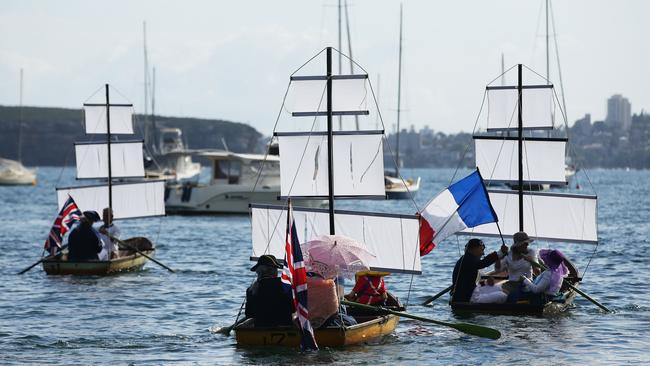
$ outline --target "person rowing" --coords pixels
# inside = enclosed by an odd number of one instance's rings
[[[103,209],[102,216],[103,224],[98,228],[99,236],[103,244],[103,248],[99,255],[99,260],[109,260],[117,257],[119,252],[117,243],[113,240],[119,238],[120,232],[119,228],[113,223],[113,213],[111,208],[108,207]]]
[[[292,324],[292,298],[284,290],[282,284],[281,279],[278,275],[278,270],[284,267],[278,262],[275,256],[271,255],[262,255],[250,270],[257,273],[257,278],[253,284],[246,290],[246,297],[245,314],[247,318],[253,318],[256,327],[269,327]]]
[[[85,211],[79,222],[71,231],[68,238],[68,261],[77,261],[98,260],[98,254],[103,249],[97,232],[92,226],[94,222],[99,221],[99,216],[97,212],[93,211]]]
[[[533,274],[539,274],[539,270],[533,267],[532,263],[537,261],[537,252],[534,248],[529,248],[529,244],[535,240],[530,238],[527,233],[523,232],[518,232],[513,235],[513,243],[508,254],[500,261],[500,271],[507,271],[508,277],[508,281],[502,285],[503,290],[512,297],[518,296],[517,293],[521,291],[522,278],[533,279]]]
[[[482,286],[477,287],[477,281],[479,270],[496,263],[507,254],[508,250],[507,246],[502,245],[499,254],[495,251],[483,257],[485,253],[485,245],[481,239],[473,238],[468,241],[465,247],[465,252],[456,263],[453,271],[452,280],[452,302],[471,302],[473,297],[475,302],[485,302],[489,300],[479,300],[482,295],[488,295],[484,291],[490,293],[490,301],[493,293],[499,296],[493,301],[501,301],[505,296],[499,294],[500,291],[491,291],[494,289],[483,289]]]
[[[533,303],[538,303],[542,304],[558,296],[564,279],[569,274],[569,270],[564,263],[565,259],[564,255],[559,250],[543,249],[539,251],[539,256],[548,268],[532,281],[523,275],[521,279],[524,287],[523,292],[518,300],[526,299]]]

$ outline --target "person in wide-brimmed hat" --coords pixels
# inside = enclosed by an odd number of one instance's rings
[[[531,264],[538,261],[537,256],[537,252],[534,248],[529,248],[529,244],[535,241],[524,231],[513,234],[513,243],[507,256],[505,256],[501,262],[501,270],[507,271],[508,277],[508,281],[502,285],[502,289],[507,293],[512,294],[521,290],[522,277],[528,278],[532,280],[534,274],[538,274],[539,270]]]
[[[263,255],[258,258],[257,262],[250,270],[257,273],[257,280],[246,290],[246,304],[245,313],[248,318],[253,318],[255,326],[265,326],[292,325],[292,300],[284,290],[278,272],[284,266],[272,255]]]

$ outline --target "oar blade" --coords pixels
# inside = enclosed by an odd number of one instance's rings
[[[495,340],[500,338],[502,334],[498,330],[473,324],[465,323],[450,323],[451,327],[464,333],[476,336]]]

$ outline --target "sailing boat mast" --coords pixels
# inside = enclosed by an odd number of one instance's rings
[[[155,104],[156,82],[156,69],[157,68],[153,67],[152,74],[153,79],[152,82],[152,91],[151,104],[152,126],[152,133],[154,141],[157,141],[157,133],[155,115]]]
[[[549,0],[545,0],[545,13],[546,33],[545,37],[546,43],[546,78],[547,84],[550,84],[549,57]]]
[[[19,97],[19,115],[18,138],[18,161],[22,163],[22,135],[23,113],[23,68],[21,68],[20,71]]]
[[[344,0],[344,4],[346,24],[346,29],[348,45],[349,60],[350,70],[350,74],[354,74],[354,66],[352,50],[351,39],[350,26],[347,0]],[[355,114],[355,129],[359,131],[359,118]]]
[[[505,86],[505,65],[504,58],[504,54],[502,51],[501,58],[501,86]]]
[[[109,84],[105,84],[106,102],[106,117],[107,129],[106,134],[107,138],[108,172],[108,187],[109,207],[112,212],[112,173],[111,150],[111,140],[110,117],[110,111],[109,88]]]
[[[148,59],[147,39],[146,30],[146,21],[143,21],[143,41],[144,71],[144,116],[143,116],[145,140],[146,143],[150,143],[148,137],[148,125],[147,127],[148,111],[149,97],[148,93],[149,81],[149,77],[148,70],[149,72]]]
[[[399,158],[400,148],[399,144],[400,126],[401,100],[401,82],[402,60],[402,32],[403,28],[402,21],[402,4],[400,4],[400,22],[399,45],[399,50],[398,73],[398,86],[397,109],[397,124],[396,147],[396,166],[395,175],[399,177],[400,157]]]
[[[522,64],[518,64],[518,83],[517,87],[518,93],[518,164],[518,192],[519,214],[519,231],[524,231],[524,216],[523,193],[523,132],[522,109]]]
[[[340,76],[342,73],[342,25],[341,21],[342,15],[341,11],[342,9],[341,0],[338,0],[338,51],[339,49],[338,56],[338,72]],[[338,121],[339,119],[339,130],[343,130],[342,123],[342,116],[339,116]]]
[[[332,120],[332,72],[331,68],[332,64],[332,48],[328,46],[326,51],[327,63],[327,68],[326,72],[327,80],[327,114],[328,156],[328,190],[329,212],[329,231],[330,235],[335,235],[334,214],[334,191],[333,168],[333,143]],[[340,51],[339,53],[339,59],[340,57]]]

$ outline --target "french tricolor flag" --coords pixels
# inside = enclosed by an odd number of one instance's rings
[[[425,255],[433,249],[435,245],[454,233],[486,223],[498,222],[498,218],[490,202],[488,193],[478,170],[459,181],[453,184],[430,201],[420,214],[420,256]]]

